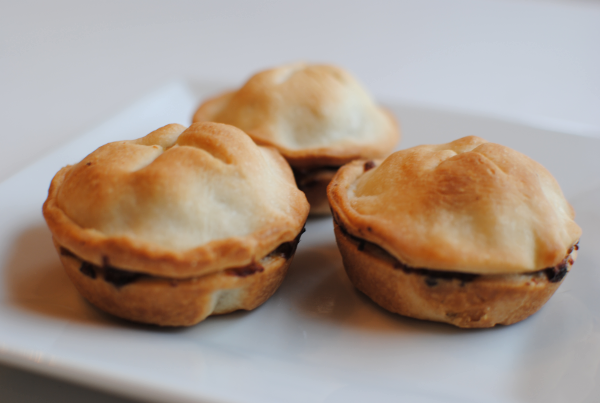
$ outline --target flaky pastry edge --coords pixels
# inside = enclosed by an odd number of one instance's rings
[[[260,260],[281,244],[293,240],[302,231],[308,211],[308,203],[304,200],[298,199],[293,209],[296,214],[295,226],[271,226],[242,237],[234,237],[212,241],[194,248],[183,251],[173,251],[150,242],[139,240],[126,236],[109,236],[93,229],[82,228],[70,218],[57,204],[57,196],[61,185],[69,170],[74,167],[70,165],[63,168],[54,176],[49,189],[48,197],[43,206],[43,214],[55,241],[61,246],[69,250],[82,259],[101,266],[107,264],[127,270],[178,279],[204,275],[233,267],[241,267]],[[266,147],[268,154],[272,157],[287,179],[293,181],[293,175],[289,166],[285,160],[276,150]]]
[[[335,221],[351,235],[377,245],[399,261],[410,266],[404,257],[402,251],[391,247],[392,242],[388,242],[388,238],[393,237],[393,230],[388,230],[386,234],[376,233],[374,229],[370,224],[369,217],[358,213],[351,205],[348,195],[348,190],[358,179],[362,175],[369,170],[379,166],[384,160],[379,158],[374,160],[355,160],[341,167],[327,188],[327,193],[332,215]],[[555,262],[547,266],[530,268],[521,270],[522,273],[531,273],[559,264],[568,249],[579,242],[579,238],[571,245],[565,246],[565,253],[558,255]],[[493,274],[518,274],[520,271],[509,270],[505,272],[496,270],[490,271],[481,266],[480,270],[467,270],[463,272],[484,275]],[[440,267],[432,264],[419,266],[428,269],[452,272],[462,272],[459,268],[452,268]]]

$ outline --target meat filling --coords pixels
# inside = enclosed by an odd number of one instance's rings
[[[60,249],[61,255],[81,260],[80,272],[84,275],[92,279],[99,277],[119,288],[132,283],[143,278],[164,278],[143,273],[117,268],[110,265],[107,257],[103,257],[103,265],[99,266],[89,262],[85,261],[66,248],[62,247]],[[294,255],[301,236],[305,231],[304,227],[294,240],[280,244],[278,247],[268,254],[265,258],[278,257],[282,257],[288,261]],[[225,272],[229,275],[241,277],[246,277],[258,273],[263,272],[264,268],[260,262],[253,262],[248,265],[243,267],[226,269]]]
[[[444,271],[424,268],[417,268],[411,267],[399,261],[377,245],[354,236],[350,234],[338,223],[340,230],[351,239],[358,243],[357,250],[364,251],[367,245],[386,255],[395,261],[394,268],[402,270],[408,274],[414,274],[423,276],[426,284],[431,287],[435,287],[440,281],[456,279],[460,281],[460,285],[463,286],[481,276],[478,274]],[[561,282],[568,272],[570,267],[574,262],[571,252],[579,249],[578,242],[570,248],[566,257],[558,265],[526,274],[535,275],[543,273],[551,283]]]

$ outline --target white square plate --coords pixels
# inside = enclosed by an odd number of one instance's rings
[[[76,162],[105,142],[141,137],[160,126],[174,122],[187,124],[202,94],[187,83],[174,83],[156,91],[98,128],[82,136],[0,184],[0,362],[132,397],[154,401],[285,402],[589,402],[600,402],[600,248],[600,202],[600,141],[537,129],[497,120],[410,106],[390,107],[402,122],[403,134],[402,147],[449,141],[472,134],[515,148],[542,163],[555,175],[578,214],[577,221],[584,229],[578,261],[560,289],[540,312],[515,325],[484,330],[462,330],[446,325],[408,319],[382,310],[352,287],[344,273],[329,218],[310,220],[289,273],[280,290],[258,310],[210,318],[195,327],[180,329],[165,329],[128,323],[105,315],[86,303],[75,291],[62,269],[40,212],[51,178],[61,166]]]

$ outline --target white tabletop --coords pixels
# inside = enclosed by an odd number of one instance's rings
[[[379,100],[477,113],[570,133],[600,137],[600,1],[471,0],[367,1],[322,0],[284,1],[230,1],[105,1],[92,4],[70,1],[29,1],[3,5],[0,14],[0,116],[2,127],[0,154],[0,182],[57,147],[98,124],[158,86],[182,77],[214,88],[238,84],[258,70],[289,61],[301,60],[339,64],[353,72]],[[0,365],[0,401],[9,403],[30,401],[93,402],[122,402],[119,398]]]

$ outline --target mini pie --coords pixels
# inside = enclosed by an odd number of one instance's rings
[[[356,161],[341,168],[327,189],[334,219],[336,237],[348,276],[356,287],[385,309],[414,318],[450,323],[460,327],[473,328],[515,323],[536,312],[553,294],[576,259],[581,228],[574,222],[574,211],[565,199],[557,182],[543,166],[512,149],[472,136],[441,145],[424,145],[396,152],[383,161]]]
[[[43,212],[66,272],[80,293],[98,308],[117,316],[134,321],[169,326],[193,325],[210,315],[256,308],[274,293],[285,276],[309,211],[309,206],[303,193],[297,189],[290,167],[275,149],[258,146],[242,131],[232,126],[214,123],[196,123],[188,128],[175,124],[168,125],[136,140],[115,142],[102,146],[75,165],[61,169],[52,181]]]
[[[292,166],[299,188],[305,192],[311,206],[311,214],[329,214],[326,192],[326,187],[339,167],[344,164],[359,158],[383,158],[392,152],[400,137],[399,130],[394,117],[385,110],[377,106],[359,83],[347,72],[335,66],[296,63],[260,72],[249,79],[239,90],[227,92],[203,103],[193,117],[194,122],[211,121],[234,125],[248,133],[257,144],[274,146]]]

